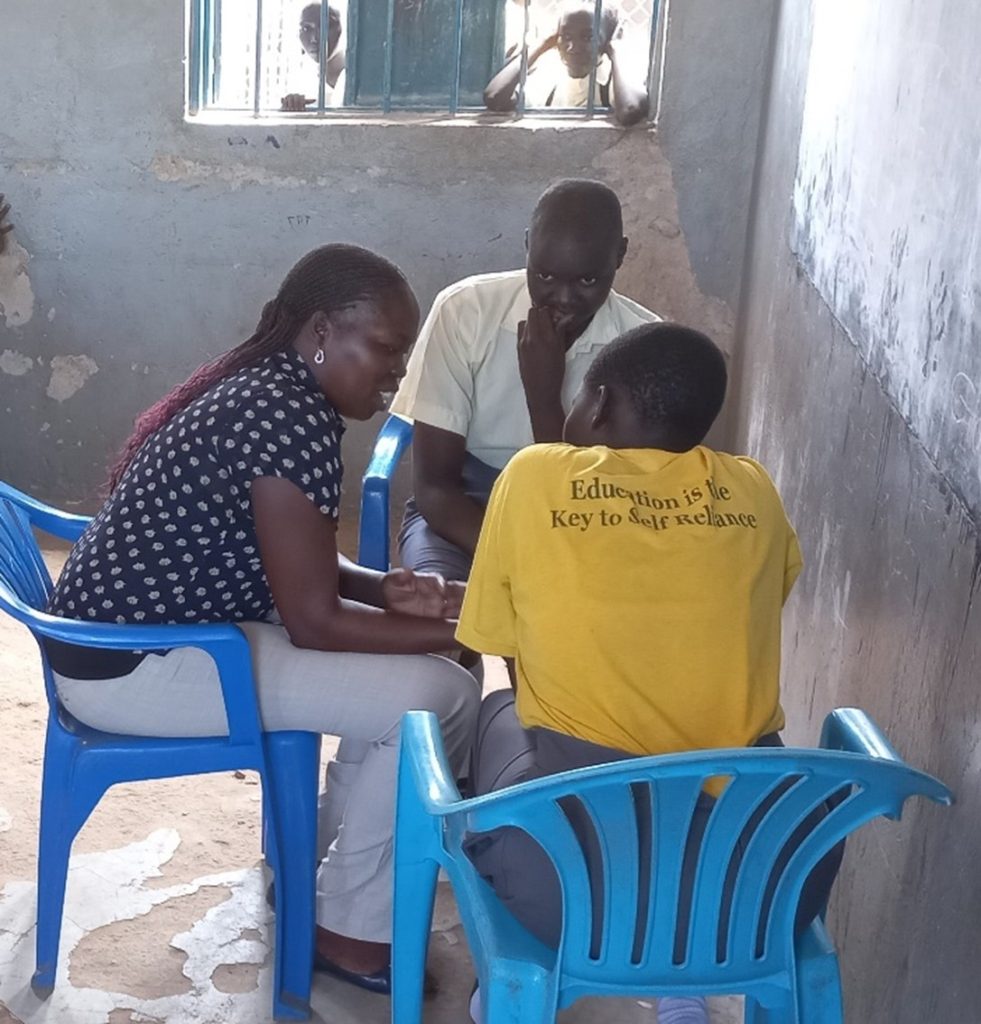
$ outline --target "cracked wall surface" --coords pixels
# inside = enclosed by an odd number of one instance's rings
[[[879,821],[850,840],[828,920],[841,953],[848,1019],[875,1024],[924,1020],[971,1024],[981,1019],[981,976],[976,967],[981,896],[976,852],[981,848],[981,585],[978,510],[967,501],[977,463],[959,468],[954,450],[935,460],[931,434],[905,415],[901,380],[878,372],[873,351],[882,344],[903,347],[902,333],[860,335],[869,326],[838,318],[831,290],[818,288],[807,273],[808,255],[792,249],[802,230],[792,205],[800,151],[827,140],[806,138],[805,95],[811,49],[811,10],[830,21],[834,62],[844,57],[837,43],[856,42],[856,29],[885,13],[873,0],[853,2],[783,4],[760,178],[741,362],[737,438],[771,469],[800,535],[806,565],[785,614],[783,690],[790,742],[815,742],[825,713],[837,706],[858,706],[870,712],[909,763],[938,775],[957,795],[953,809],[913,801],[899,823]],[[915,183],[943,153],[946,187],[977,200],[976,159],[958,159],[949,141],[976,138],[979,78],[955,75],[958,94],[945,87],[947,70],[974,59],[966,8],[944,5],[906,19],[891,8],[875,35],[858,32],[857,51],[875,58],[842,65],[862,105],[889,79],[883,69],[901,68],[900,81],[931,91],[912,104],[944,110],[943,119],[910,120],[901,90],[887,97],[895,116],[878,130],[913,134],[900,142],[890,136],[881,148],[873,134],[840,166],[878,206],[878,214],[928,239],[938,227],[920,222],[917,205],[935,200],[933,194],[903,206],[904,191],[890,188],[894,176]],[[945,369],[977,363],[977,325],[954,324],[934,341]],[[940,264],[977,237],[974,220],[958,221],[953,203],[941,228],[944,235],[963,232],[935,257]],[[904,302],[927,312],[934,292],[922,267],[911,263]],[[894,271],[895,253],[880,245],[859,252],[876,275]],[[849,276],[855,238],[844,241],[846,256],[831,271],[843,295],[857,283]],[[915,165],[883,167],[881,153],[906,146]],[[944,45],[930,48],[916,26],[921,16]],[[815,102],[852,102],[847,95],[818,97]],[[956,387],[946,416],[960,412]],[[915,345],[901,355],[915,358]],[[839,205],[844,195],[825,197]]]
[[[353,241],[383,252],[404,267],[424,307],[441,287],[466,275],[522,265],[524,230],[537,195],[559,176],[582,175],[606,180],[622,194],[631,246],[618,286],[638,301],[711,330],[728,351],[733,341],[773,0],[747,0],[738,18],[726,0],[689,0],[672,11],[664,88],[673,110],[658,133],[568,122],[520,126],[449,122],[320,124],[284,119],[231,125],[186,123],[183,118],[183,7],[137,0],[121,8],[109,0],[45,11],[31,0],[7,0],[0,51],[8,102],[0,136],[0,174],[16,230],[0,278],[0,354],[0,403],[0,477],[50,499],[91,509],[112,453],[119,449],[136,415],[201,363],[248,336],[288,268],[304,252],[327,241]],[[378,419],[353,426],[345,437],[346,514],[352,513],[357,486]],[[727,52],[708,62],[701,56],[717,35],[727,37]],[[33,41],[49,38],[53,60],[37,61]]]

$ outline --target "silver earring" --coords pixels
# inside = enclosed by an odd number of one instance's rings
[[[315,355],[313,360],[316,365],[321,365],[324,363],[325,357],[324,349],[322,347],[318,347]]]

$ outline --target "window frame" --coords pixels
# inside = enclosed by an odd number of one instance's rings
[[[328,123],[352,119],[388,118],[395,114],[482,117],[493,123],[516,122],[531,117],[545,121],[604,121],[609,111],[595,105],[599,29],[605,0],[593,0],[593,61],[585,108],[531,107],[526,102],[530,24],[529,5],[524,7],[524,30],[520,58],[522,63],[515,109],[507,113],[490,112],[483,106],[460,105],[460,89],[463,49],[463,19],[465,0],[456,0],[453,55],[454,71],[447,105],[393,104],[392,93],[393,38],[396,0],[387,0],[387,23],[381,104],[356,104],[347,102],[352,93],[357,71],[357,48],[348,44],[347,86],[344,106],[326,106],[328,25],[328,0],[321,0],[320,53],[317,104],[309,111],[286,112],[262,107],[263,0],[256,0],[256,20],[253,98],[251,117],[256,120],[285,117],[304,123]],[[186,115],[191,121],[206,113],[208,123],[223,113],[232,121],[249,115],[248,108],[238,109],[215,105],[221,86],[221,0],[187,0],[187,37]],[[653,128],[659,117],[669,0],[651,0],[647,85],[649,109],[645,125]],[[346,33],[355,39],[361,0],[349,0]]]

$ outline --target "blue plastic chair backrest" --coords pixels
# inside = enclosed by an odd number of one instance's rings
[[[458,856],[466,835],[515,825],[533,837],[550,856],[561,882],[566,919],[558,955],[561,972],[600,986],[671,985],[682,971],[689,982],[738,992],[786,973],[793,962],[794,919],[803,883],[817,862],[856,827],[881,814],[898,818],[905,798],[916,793],[949,803],[949,792],[938,781],[903,764],[840,751],[726,750],[639,759],[566,773],[462,803],[445,815],[444,841],[451,856]],[[698,864],[686,902],[681,889],[686,840],[700,796],[711,779],[728,781],[711,808],[700,845],[693,852]],[[578,833],[591,830],[603,855],[594,902],[585,852],[570,821],[570,814],[583,820]],[[833,808],[803,838],[792,852],[791,835],[828,800]],[[687,901],[691,908],[686,918],[678,912]],[[746,828],[754,814],[758,820],[751,834]]]
[[[0,481],[0,608],[28,627],[39,641],[44,636],[79,645],[122,650],[159,649],[187,646],[203,649],[215,662],[223,695],[231,745],[260,747],[261,725],[255,696],[250,648],[242,630],[234,623],[195,623],[184,625],[118,624],[60,618],[43,612],[53,585],[30,526],[66,540],[76,540],[91,520],[52,508]],[[62,713],[43,646],[41,645],[46,690],[51,707]]]
[[[9,498],[0,493],[0,606],[19,619],[23,617],[23,609],[14,602],[19,602],[31,609],[42,610],[45,606],[52,589],[52,581],[31,528],[30,519],[26,512]]]
[[[32,526],[61,539],[75,541],[91,520],[87,517],[54,509],[0,480],[0,606],[15,618],[26,622],[31,610],[42,611],[52,590],[52,581],[33,532]]]
[[[36,526],[45,532],[66,540],[76,540],[90,520],[86,517],[64,512],[50,507],[0,481],[0,609],[25,625],[38,637],[35,628],[51,594],[53,583],[32,528]],[[40,647],[46,694],[52,708],[60,707],[44,650]]]

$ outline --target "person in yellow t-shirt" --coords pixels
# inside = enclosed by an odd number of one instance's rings
[[[727,380],[724,356],[708,337],[673,323],[652,323],[630,330],[603,349],[590,366],[564,426],[565,443],[533,445],[514,456],[496,482],[487,508],[457,631],[458,641],[475,650],[514,659],[515,692],[494,692],[483,703],[473,755],[471,782],[477,794],[568,769],[636,756],[709,748],[778,745],[784,718],[779,699],[781,608],[802,567],[798,542],[773,483],[757,461],[710,450],[700,444],[722,406]],[[522,833],[506,830],[472,838],[469,854],[514,914],[543,941],[556,945],[562,913],[557,880],[541,850]],[[841,853],[818,866],[804,890],[798,921],[806,925],[824,904]],[[703,819],[713,799],[704,795]]]

